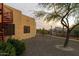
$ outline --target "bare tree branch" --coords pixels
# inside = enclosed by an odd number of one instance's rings
[[[70,28],[64,23],[63,22],[65,21],[61,20],[61,24],[67,28]]]
[[[66,18],[67,24],[68,28],[69,26],[69,24],[68,17]]]

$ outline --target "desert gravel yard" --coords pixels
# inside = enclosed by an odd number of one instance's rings
[[[41,35],[37,35],[36,37],[29,39],[28,39],[25,41],[26,45],[26,49],[24,53],[23,52],[22,56],[79,56],[79,42],[74,41],[70,40],[68,46],[72,47],[73,49],[74,47],[74,51],[64,51],[56,48],[56,45],[63,45],[64,43],[64,39],[62,39],[50,36],[44,35],[45,36]]]

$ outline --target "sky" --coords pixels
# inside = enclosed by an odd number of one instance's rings
[[[33,12],[38,9],[37,6],[38,8],[38,4],[36,3],[7,3],[7,5],[12,6],[12,7],[22,11],[22,13],[28,16],[35,18],[35,19],[36,23],[36,27],[37,29],[42,28],[48,29],[47,30],[51,28],[52,25],[52,28],[58,27],[62,27],[63,26],[59,23],[61,22],[56,23],[51,21],[52,22],[47,23],[42,20],[44,19],[38,19],[34,17],[34,16]]]
[[[7,3],[7,5],[12,6],[12,7],[22,11],[22,13],[28,16],[29,16],[33,17],[32,13],[36,7],[38,5],[35,3]]]
[[[49,23],[45,23],[42,19],[38,19],[34,17],[33,11],[34,12],[37,8],[38,10],[37,5],[39,4],[35,3],[8,3],[6,4],[12,7],[22,11],[22,13],[28,16],[35,18],[35,19],[36,23],[36,27],[37,29],[41,28],[50,29],[51,28],[51,24]]]

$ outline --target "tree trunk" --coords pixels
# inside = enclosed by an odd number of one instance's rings
[[[69,37],[70,33],[69,29],[67,29],[66,37],[64,45],[64,47],[67,47],[69,41]]]
[[[63,36],[65,36],[64,31],[64,25],[63,28]]]

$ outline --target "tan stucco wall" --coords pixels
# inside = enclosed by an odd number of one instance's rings
[[[23,15],[21,11],[17,10],[16,9],[5,5],[4,8],[6,8],[6,7],[12,10],[13,12],[13,24],[15,24],[15,35],[12,36],[12,37],[20,40],[21,39],[25,39],[33,37],[36,35],[36,24],[34,19],[30,17]],[[30,26],[30,33],[24,33],[24,25],[29,26]],[[7,8],[6,10],[8,10]]]
[[[22,28],[24,28],[24,26],[30,26],[30,33],[25,33],[24,35],[24,29],[22,29],[22,35],[23,33],[22,37],[23,39],[33,37],[36,35],[36,27],[35,20],[34,19],[24,15],[22,15]]]

